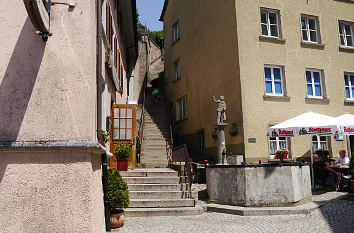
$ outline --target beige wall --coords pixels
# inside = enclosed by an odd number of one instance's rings
[[[168,82],[166,87],[169,99],[173,104],[173,115],[175,115],[176,100],[187,94],[188,110],[188,119],[180,122],[176,123],[174,130],[176,135],[182,135],[195,134],[199,130],[205,129],[205,136],[207,147],[216,147],[217,141],[211,137],[216,123],[216,104],[213,103],[212,96],[218,97],[224,94],[227,104],[227,120],[229,123],[236,122],[239,127],[239,131],[243,131],[241,127],[242,123],[241,106],[239,84],[239,73],[237,47],[236,18],[233,9],[234,5],[232,1],[185,1],[169,1],[164,21],[166,58],[165,69]],[[172,42],[172,25],[179,20],[180,40],[171,46]],[[177,58],[180,58],[181,66],[181,79],[174,81],[174,71],[173,64]],[[226,139],[228,144],[239,144],[243,142],[242,136],[232,137],[226,132]],[[226,131],[230,130],[228,125]],[[217,12],[215,9],[221,9]],[[222,11],[222,17],[219,16]]]
[[[251,161],[260,158],[269,159],[269,144],[266,132],[269,125],[278,123],[310,110],[314,112],[335,116],[348,112],[354,114],[353,104],[345,104],[343,71],[354,72],[354,53],[339,51],[338,18],[354,22],[354,6],[351,2],[326,0],[304,1],[277,0],[255,1],[231,0],[209,1],[182,1],[170,0],[164,17],[165,37],[167,88],[170,100],[175,104],[175,100],[187,94],[188,101],[188,119],[175,124],[175,133],[186,136],[205,127],[206,146],[209,148],[216,147],[216,141],[210,137],[214,128],[216,106],[211,100],[211,96],[224,95],[227,103],[227,121],[229,125],[226,129],[226,142],[229,146],[244,144],[246,157]],[[260,6],[280,10],[283,37],[285,41],[280,43],[259,40],[260,32]],[[265,98],[264,64],[282,65],[285,70],[286,87],[288,98]],[[324,73],[328,101],[318,101],[306,100],[305,68],[323,69]],[[319,17],[321,37],[324,48],[301,46],[300,14],[314,15]],[[291,139],[293,156],[297,157],[309,154],[310,142],[309,137],[304,136]],[[181,79],[174,82],[172,80],[174,76],[173,63],[179,56],[181,60]],[[172,25],[179,20],[180,32],[180,40],[172,46]],[[335,157],[340,149],[347,149],[346,142],[336,142],[332,137],[332,147]],[[234,121],[240,133],[235,137],[229,136],[228,131]],[[256,138],[256,143],[249,143],[248,138]],[[241,88],[243,94],[239,94]]]
[[[354,54],[349,52],[339,52],[338,19],[346,19],[354,22],[354,4],[330,0],[320,1],[309,1],[308,5],[305,1],[244,1],[238,0],[236,4],[236,11],[238,27],[238,33],[243,107],[245,135],[246,156],[251,157],[258,157],[268,152],[268,138],[264,136],[269,124],[275,124],[310,110],[314,112],[335,116],[341,115],[347,112],[354,113],[353,106],[345,106],[344,101],[344,82],[343,71],[354,71]],[[265,90],[264,75],[264,64],[284,65],[288,100],[264,99]],[[283,36],[285,43],[274,43],[266,41],[259,41],[260,31],[260,7],[263,7],[280,10]],[[300,19],[301,14],[315,15],[319,17],[321,36],[324,49],[314,48],[305,48],[300,45],[301,40]],[[328,101],[306,101],[306,91],[305,68],[315,68],[324,70],[324,74]],[[310,141],[309,137],[299,137],[292,140],[293,155],[297,157],[309,152]],[[339,149],[346,148],[345,142],[336,142],[332,139],[333,154],[337,155]],[[253,144],[248,143],[247,138],[257,137],[257,143]]]
[[[48,232],[105,232],[102,184],[100,164],[100,156],[88,153],[71,152],[73,153],[52,152],[12,153],[2,152],[0,158],[0,210],[1,214],[0,223],[1,232],[45,233]]]

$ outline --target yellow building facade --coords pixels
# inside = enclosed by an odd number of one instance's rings
[[[266,136],[267,129],[271,126],[306,112],[310,111],[331,116],[338,116],[348,112],[354,115],[354,47],[353,43],[354,17],[354,0],[307,0],[298,1],[284,0],[280,1],[272,0],[261,1],[225,0],[206,1],[202,0],[166,0],[161,18],[164,23],[165,37],[165,67],[167,96],[172,105],[174,120],[174,133],[178,143],[186,143],[193,154],[199,154],[207,158],[216,158],[217,141],[215,137],[216,113],[216,106],[211,97],[225,96],[227,107],[226,113],[228,125],[225,130],[227,149],[228,154],[245,154],[247,162],[272,159],[277,149],[288,148],[293,159],[300,157],[308,157],[312,148],[329,148],[333,157],[337,157],[341,148],[354,153],[354,136],[338,140],[333,137],[316,137],[302,136],[289,139],[283,138],[270,138]]]

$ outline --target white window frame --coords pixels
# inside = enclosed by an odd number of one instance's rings
[[[338,28],[339,26],[339,35],[340,45],[344,47],[354,48],[354,40],[353,27],[353,23],[347,22],[339,21]],[[352,42],[352,46],[348,45],[347,37],[348,35],[346,34],[345,25],[348,25],[350,27],[351,35],[349,35],[351,38]],[[344,44],[344,46],[341,41],[341,36],[343,36]]]
[[[269,137],[269,154],[271,159],[273,159],[277,150],[286,149],[289,151],[289,155],[290,153],[289,145],[288,140],[290,140],[286,137]],[[271,149],[271,143],[274,142],[276,143],[276,148],[274,152],[274,153],[270,153],[272,152]],[[286,147],[284,148],[280,148],[279,144],[280,142],[284,142],[286,143]],[[285,140],[283,139],[279,139],[281,138],[285,138]]]
[[[354,73],[345,72],[344,75],[344,87],[345,87],[344,91],[345,93],[345,97],[347,100],[354,101],[354,97],[353,93],[354,87],[354,82],[352,85],[350,77],[353,76],[354,78]],[[346,95],[346,90],[345,90],[347,88],[349,88],[349,99]],[[348,81],[348,85],[345,84],[345,79],[347,75]]]
[[[172,43],[173,43],[179,40],[180,39],[179,28],[179,22],[177,21],[172,27]]]
[[[270,65],[264,65],[264,70],[263,68],[264,75],[265,91],[265,95],[270,96],[284,96],[285,89],[284,87],[284,83],[285,83],[283,79],[284,79],[283,74],[283,68],[282,66]],[[275,93],[275,89],[274,72],[274,68],[280,69],[281,83],[281,87],[282,93],[280,94]],[[270,68],[271,70],[271,75],[272,89],[272,93],[267,93],[266,91],[265,68]]]
[[[305,72],[306,89],[306,93],[308,98],[323,99],[325,98],[324,88],[323,84],[324,85],[323,71],[319,69],[306,69]],[[315,72],[318,72],[320,75],[320,82],[321,92],[321,96],[315,96],[315,88],[314,77],[313,73]],[[307,84],[307,78],[306,73],[307,71],[311,72],[311,82],[312,86],[313,94],[311,97],[308,93]]]
[[[301,32],[302,41],[304,42],[318,44],[320,43],[319,23],[319,21],[317,16],[306,16],[302,15],[301,18]],[[316,37],[317,41],[312,41],[311,38],[311,33],[309,32],[314,31],[309,28],[309,20],[314,20],[315,24],[315,29]],[[302,33],[304,30],[302,27],[302,22],[303,18],[305,21],[306,30],[307,36],[307,40],[304,40],[303,35],[303,33]]]
[[[174,80],[177,80],[181,78],[181,69],[180,62],[180,58],[178,58],[174,63]]]
[[[318,149],[328,149],[329,151],[329,138],[328,136],[318,135],[312,135],[311,138],[311,149],[313,150],[312,153],[313,153]],[[327,146],[323,147],[321,146],[321,142],[325,142],[326,143],[325,145]],[[317,144],[317,148],[314,148],[314,142],[318,143]],[[325,141],[321,140],[321,137],[324,137],[325,139]],[[316,141],[313,140],[313,137],[316,137]]]
[[[176,121],[179,121],[187,119],[188,115],[187,98],[187,96],[180,97],[182,98],[177,99],[176,104]]]
[[[279,10],[271,9],[261,8],[260,13],[260,17],[261,35],[265,37],[277,38],[281,38],[280,25],[279,27],[280,17]],[[271,26],[270,22],[269,13],[274,13],[276,16],[276,20],[277,32],[278,36],[272,36],[271,34],[271,30],[270,26]],[[262,26],[262,25],[266,25],[267,27],[268,35],[263,35]],[[262,13],[266,13],[266,23],[262,23]],[[273,23],[272,25],[274,25]]]

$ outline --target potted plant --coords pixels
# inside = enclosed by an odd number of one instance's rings
[[[286,149],[280,149],[282,150],[277,150],[275,153],[275,159],[280,159],[280,161],[283,161],[284,159],[288,159],[289,151]]]
[[[114,153],[117,159],[117,169],[120,171],[127,171],[128,169],[128,159],[131,153],[131,149],[129,144],[127,143],[117,143],[117,144],[114,150]]]
[[[128,207],[130,202],[129,195],[128,187],[126,183],[123,179],[118,171],[111,168],[108,169],[107,190],[107,196],[110,203],[110,208],[111,214],[110,216],[111,228],[118,228],[124,225],[125,214],[124,209]]]

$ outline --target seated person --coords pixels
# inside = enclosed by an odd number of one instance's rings
[[[320,171],[324,171],[325,176],[324,174],[325,183],[328,183],[333,186],[334,189],[338,191],[341,178],[341,173],[338,172],[329,167],[330,164],[327,162],[323,161],[322,157],[316,154],[314,154],[313,157],[313,167],[316,168]]]
[[[340,150],[339,152],[339,156],[337,160],[336,159],[335,164],[344,165],[349,165],[349,158],[350,157],[346,156],[346,151],[344,150]]]

